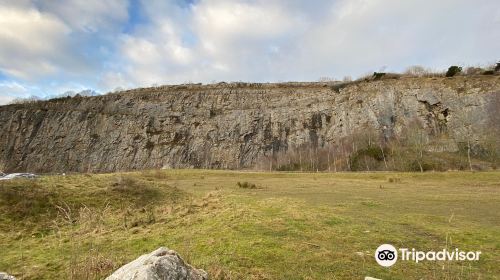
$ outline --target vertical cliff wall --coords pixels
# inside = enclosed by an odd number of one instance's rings
[[[325,83],[247,84],[185,85],[133,90],[104,96],[67,98],[27,104],[0,106],[0,170],[7,171],[57,172],[80,171],[104,172],[151,168],[245,168],[253,166],[260,157],[306,144],[322,147],[354,132],[372,126],[388,137],[396,136],[413,120],[417,119],[424,124],[428,134],[444,133],[449,141],[444,143],[443,149],[453,150],[455,141],[470,135],[484,135],[495,124],[491,121],[498,113],[491,105],[500,95],[500,76],[474,76],[449,78],[405,78],[334,85]]]

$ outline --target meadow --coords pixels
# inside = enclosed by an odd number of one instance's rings
[[[104,174],[77,174],[65,176],[43,176],[36,180],[16,180],[0,182],[0,271],[5,271],[21,279],[103,279],[118,267],[161,246],[176,250],[189,263],[208,272],[212,279],[363,279],[367,276],[383,279],[495,279],[500,276],[500,172],[358,173],[306,173],[187,170],[151,170],[139,172]],[[376,247],[388,242],[396,247],[413,248],[423,251],[449,249],[483,252],[479,261],[424,261],[419,263],[399,261],[389,269],[379,266],[373,257]]]

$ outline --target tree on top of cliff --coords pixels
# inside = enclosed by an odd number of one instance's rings
[[[462,67],[456,66],[450,66],[447,72],[446,73],[446,77],[452,77],[458,74],[458,73],[462,72]]]

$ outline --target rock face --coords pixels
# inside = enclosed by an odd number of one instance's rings
[[[388,137],[400,134],[407,125],[415,120],[423,123],[428,134],[445,133],[447,138],[440,150],[455,150],[457,146],[452,144],[469,135],[485,135],[491,128],[493,116],[499,114],[489,105],[500,99],[500,76],[474,76],[447,78],[405,78],[344,84],[314,83],[253,84],[240,83],[207,85],[184,85],[139,89],[103,96],[66,98],[29,104],[0,106],[0,170],[7,172],[108,172],[152,168],[227,168],[236,169],[252,167],[260,158],[305,144],[320,147],[333,143],[354,132],[373,127]]]
[[[205,271],[191,267],[190,265],[185,263],[175,251],[162,247],[149,254],[144,255],[122,267],[116,271],[110,276],[105,279],[108,280],[208,280],[208,275]]]

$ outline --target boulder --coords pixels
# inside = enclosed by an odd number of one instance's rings
[[[188,264],[174,251],[164,247],[160,247],[160,248],[148,254],[140,256],[140,257],[116,270],[113,274],[106,278],[106,280],[208,280],[208,274],[203,270],[194,268]]]
[[[4,272],[0,272],[0,280],[16,280],[16,278],[15,277],[8,274]]]
[[[8,180],[20,178],[29,179],[35,179],[39,177],[38,175],[30,173],[13,173],[9,174],[4,174],[4,176],[0,176],[0,180]]]
[[[422,93],[417,95],[417,100],[421,102],[425,102],[429,104],[430,105],[435,105],[441,102],[439,98],[438,98],[431,92],[424,92]]]

